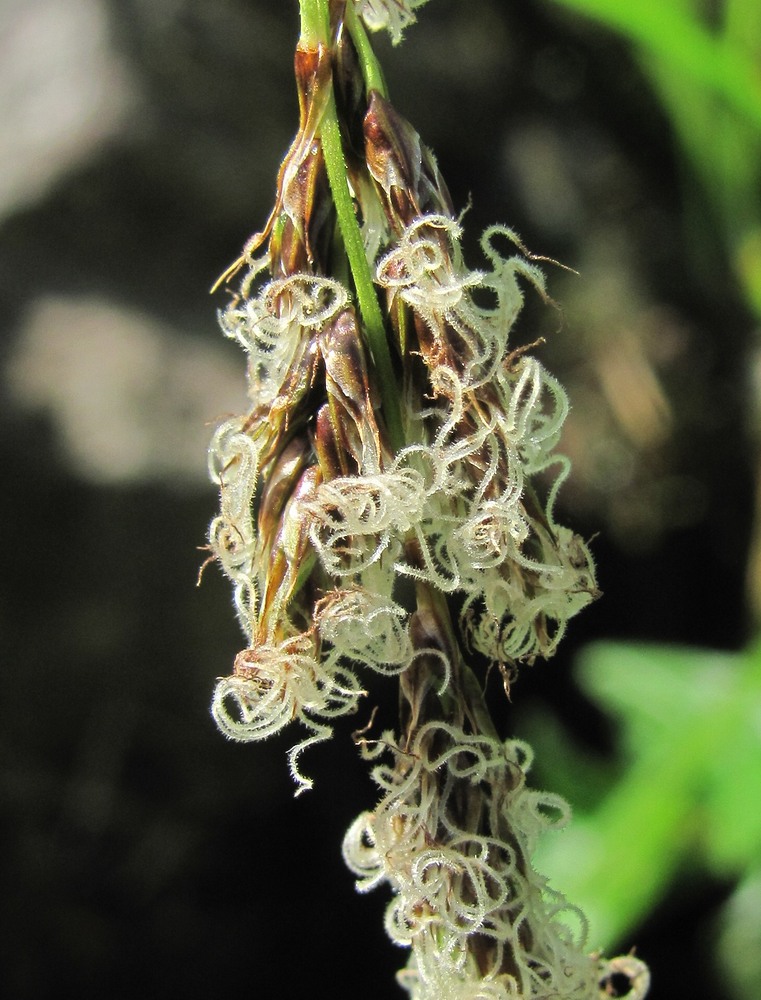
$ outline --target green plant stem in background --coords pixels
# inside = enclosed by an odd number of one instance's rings
[[[653,89],[671,122],[686,163],[701,189],[696,205],[708,199],[713,217],[696,221],[697,210],[688,211],[688,221],[712,232],[718,227],[748,305],[761,321],[761,71],[761,5],[755,0],[727,0],[719,6],[714,26],[704,23],[706,6],[694,0],[634,0],[626,4],[613,0],[554,0],[561,5],[587,15],[631,41]],[[761,622],[761,587],[752,602]],[[701,245],[702,240],[686,239],[687,246]]]

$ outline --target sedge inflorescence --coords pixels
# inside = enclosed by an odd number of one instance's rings
[[[595,971],[582,949],[586,928],[582,913],[565,903],[526,862],[541,831],[568,821],[568,806],[559,797],[526,789],[525,777],[531,762],[531,751],[524,743],[477,736],[442,721],[421,725],[407,749],[391,745],[391,735],[365,753],[372,758],[390,747],[392,762],[375,766],[374,776],[385,795],[374,811],[362,814],[349,829],[344,844],[344,860],[357,876],[360,892],[387,881],[395,892],[386,912],[386,929],[394,942],[413,947],[413,960],[399,978],[415,1000],[452,998],[588,997],[594,994]]]
[[[493,225],[482,235],[483,270],[468,268],[461,246],[462,230],[434,158],[376,85],[364,27],[387,27],[396,37],[413,18],[416,2],[353,0],[330,3],[330,37],[296,49],[301,127],[281,167],[275,209],[224,279],[241,278],[219,318],[222,331],[246,351],[250,410],[222,422],[210,443],[209,466],[221,503],[209,531],[209,547],[233,585],[235,606],[247,643],[215,690],[211,713],[228,738],[255,742],[298,722],[303,732],[288,755],[298,793],[312,786],[300,757],[305,748],[330,736],[334,719],[357,711],[372,673],[398,678],[401,708],[398,727],[357,740],[382,795],[375,809],[363,812],[347,833],[343,852],[362,892],[384,882],[393,890],[385,925],[393,940],[412,949],[400,981],[416,1000],[461,1000],[598,996],[599,964],[584,953],[584,920],[532,868],[530,859],[539,832],[566,823],[569,808],[558,798],[526,787],[531,751],[524,743],[498,737],[470,660],[497,666],[508,684],[517,666],[553,654],[570,618],[597,595],[593,563],[585,542],[556,519],[555,500],[569,464],[556,450],[568,406],[563,389],[529,348],[510,342],[527,287],[546,297],[543,275],[511,229]]]
[[[239,618],[253,646],[240,655],[233,678],[219,683],[213,714],[226,734],[247,740],[270,734],[297,717],[316,733],[329,733],[314,720],[355,710],[361,691],[356,672],[363,664],[385,672],[406,670],[413,658],[412,646],[403,640],[411,612],[394,601],[395,586],[405,577],[446,594],[461,595],[460,625],[464,644],[500,664],[552,655],[570,617],[595,595],[591,558],[583,541],[554,520],[554,498],[568,463],[554,451],[567,409],[565,393],[534,356],[510,356],[507,337],[522,300],[519,275],[544,288],[538,270],[521,256],[499,257],[493,237],[513,235],[496,227],[483,236],[493,267],[488,274],[466,270],[461,258],[458,223],[441,214],[417,218],[376,265],[376,283],[388,293],[390,311],[400,299],[418,326],[417,348],[423,362],[402,403],[410,442],[393,455],[380,430],[350,292],[331,279],[301,274],[264,283],[254,297],[236,301],[220,316],[223,331],[247,349],[253,413],[220,426],[210,448],[211,471],[220,488],[221,508],[209,534],[213,550],[234,584]],[[295,431],[304,421],[299,405],[314,395],[317,382],[323,390],[312,427]],[[543,504],[528,486],[536,474],[553,471]],[[493,307],[476,306],[471,291],[486,287],[497,297]],[[308,582],[314,583],[311,602],[304,606]]]

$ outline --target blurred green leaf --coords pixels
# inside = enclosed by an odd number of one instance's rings
[[[554,0],[561,5],[588,16],[629,40],[654,90],[669,117],[682,150],[692,170],[685,183],[688,229],[703,233],[702,238],[686,241],[693,251],[706,253],[716,235],[724,244],[749,306],[761,317],[761,79],[761,4],[756,0],[727,0],[714,11],[716,24],[709,26],[702,21],[706,5],[696,0],[628,0]],[[699,218],[705,213],[706,195],[713,217]],[[702,190],[691,193],[697,180]]]
[[[761,857],[761,654],[756,646],[746,654],[728,654],[678,648],[602,643],[584,650],[578,662],[579,681],[591,699],[617,719],[626,769],[620,781],[593,811],[577,815],[571,828],[555,838],[547,838],[536,862],[555,884],[584,909],[591,921],[592,946],[612,947],[657,903],[678,869],[699,865],[721,875],[738,874]]]
[[[620,33],[647,50],[667,60],[696,83],[717,92],[740,114],[761,130],[761,78],[758,67],[742,48],[732,43],[732,39],[717,35],[702,24],[697,15],[674,1],[633,0],[623,3],[619,0],[555,0],[563,6],[591,17]],[[737,9],[733,14],[733,22],[744,24],[752,20],[752,12]],[[749,5],[737,3],[736,8]]]
[[[532,767],[532,783],[541,787],[549,787],[583,812],[594,809],[616,782],[620,770],[615,763],[583,750],[574,744],[573,735],[551,711],[535,708],[527,712],[524,706],[520,720],[520,736],[528,742],[535,751],[535,758]]]
[[[730,986],[732,996],[740,1000],[757,1000],[761,995],[761,866],[748,873],[723,908],[716,927],[717,955],[723,980]]]
[[[716,748],[716,756],[708,761],[708,791],[706,799],[706,825],[704,847],[707,865],[719,876],[737,875],[761,863],[761,648],[757,644],[738,660],[733,689],[721,710],[731,722],[731,732],[726,742]]]

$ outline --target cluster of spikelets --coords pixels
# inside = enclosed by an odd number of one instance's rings
[[[592,562],[585,542],[555,520],[555,498],[568,464],[555,450],[568,407],[565,393],[529,349],[509,343],[527,285],[544,297],[544,277],[511,231],[494,225],[481,237],[484,270],[469,269],[461,251],[461,228],[433,158],[410,126],[360,71],[359,51],[368,52],[359,14],[369,28],[386,27],[397,41],[422,0],[351,0],[332,3],[331,44],[296,49],[301,126],[280,171],[276,205],[263,233],[255,235],[225,279],[243,269],[239,287],[220,316],[221,327],[247,354],[250,410],[218,427],[209,449],[210,474],[220,489],[220,508],[209,533],[210,549],[234,585],[235,607],[248,643],[214,693],[212,712],[222,732],[233,740],[261,740],[298,721],[304,730],[289,756],[298,792],[313,785],[300,769],[300,752],[331,734],[332,719],[357,712],[370,672],[399,678],[400,730],[359,741],[383,796],[374,811],[362,813],[347,833],[343,852],[362,892],[385,882],[393,892],[385,923],[392,940],[411,948],[410,962],[398,979],[415,1000],[516,1000],[594,997],[611,968],[584,954],[585,920],[534,872],[530,860],[538,834],[569,817],[562,800],[525,787],[532,754],[523,743],[498,739],[467,658],[498,667],[507,681],[517,665],[552,655],[569,619],[597,595]],[[341,216],[321,122],[335,95],[351,219]],[[349,225],[355,225],[362,263],[351,257]],[[621,970],[633,983],[640,967]]]
[[[401,404],[409,443],[391,455],[380,431],[348,289],[332,279],[303,274],[265,282],[255,295],[235,301],[221,316],[222,329],[247,350],[252,413],[220,426],[210,448],[211,470],[221,492],[221,509],[211,528],[211,546],[234,585],[239,617],[251,644],[238,658],[233,676],[218,683],[213,712],[224,733],[237,739],[262,739],[298,717],[312,733],[308,742],[329,732],[322,720],[355,710],[363,689],[356,670],[365,665],[384,673],[405,671],[414,655],[405,633],[409,613],[394,600],[395,583],[405,577],[460,597],[463,642],[499,665],[552,654],[569,618],[593,598],[595,586],[590,556],[582,540],[556,522],[552,504],[567,463],[553,451],[568,407],[563,390],[534,357],[508,349],[507,337],[522,302],[519,275],[543,289],[541,274],[520,254],[501,257],[495,241],[513,235],[495,226],[481,240],[492,267],[487,273],[468,270],[461,259],[458,224],[441,214],[419,217],[376,265],[376,284],[387,292],[390,312],[401,298],[419,327],[418,345],[426,380],[422,388],[414,381]],[[283,447],[293,412],[319,381],[325,386],[326,423],[339,424],[346,455],[321,458],[320,450],[336,450],[336,432],[325,433],[317,413],[315,444],[297,434]],[[543,505],[529,484],[539,473],[550,474]],[[474,302],[473,290],[487,289],[497,301],[489,307]],[[315,585],[309,608],[304,609],[305,572]],[[347,337],[357,365],[346,371]]]
[[[597,969],[583,953],[584,917],[552,891],[524,859],[531,857],[539,832],[567,821],[569,809],[559,797],[526,789],[525,776],[531,762],[531,750],[523,743],[472,735],[442,721],[421,725],[409,747],[403,750],[391,744],[391,734],[365,753],[374,757],[390,745],[394,764],[377,764],[373,776],[385,795],[374,812],[362,814],[349,829],[344,844],[344,858],[357,877],[360,892],[387,881],[395,893],[386,913],[386,929],[394,942],[414,946],[411,965],[398,977],[416,1000],[437,1000],[441,997],[504,1000],[550,996],[585,1000],[597,993]],[[570,925],[576,922],[581,940],[574,940]],[[475,935],[480,950],[469,946]]]

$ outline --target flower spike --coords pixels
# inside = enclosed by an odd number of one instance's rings
[[[375,738],[373,720],[354,736],[379,791],[376,807],[363,811],[347,831],[342,852],[361,892],[387,885],[386,931],[410,956],[398,979],[413,1000],[596,1000],[616,975],[628,976],[638,1000],[647,992],[647,969],[635,959],[607,963],[586,952],[586,919],[535,871],[531,861],[539,835],[570,822],[570,808],[558,796],[528,788],[531,748],[498,734],[483,693],[492,666],[508,686],[522,667],[554,653],[570,619],[598,595],[593,561],[586,542],[558,520],[555,500],[570,464],[557,450],[569,405],[564,390],[535,354],[542,342],[514,344],[514,327],[527,291],[546,299],[545,278],[512,229],[494,224],[481,236],[482,268],[468,267],[462,248],[462,227],[434,158],[413,127],[393,107],[365,29],[386,28],[396,43],[423,0],[301,0],[302,32],[295,59],[300,127],[281,167],[273,212],[222,279],[239,283],[218,318],[223,332],[246,352],[249,410],[219,426],[209,448],[209,471],[220,492],[219,510],[209,529],[209,547],[231,582],[246,645],[215,689],[211,713],[225,737],[256,742],[295,724],[301,731],[287,758],[299,794],[314,784],[301,770],[303,751],[331,736],[334,720],[356,712],[374,682],[398,684],[399,716]]]

